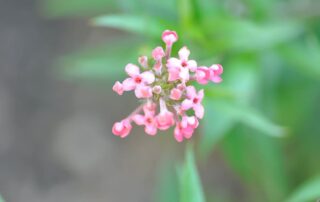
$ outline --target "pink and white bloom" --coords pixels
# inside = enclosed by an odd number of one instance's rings
[[[130,132],[132,128],[130,121],[131,120],[125,119],[120,122],[116,122],[113,126],[112,130],[113,134],[122,138],[124,138],[129,135]]]
[[[203,66],[198,67],[196,60],[189,60],[190,50],[185,46],[178,51],[178,58],[171,57],[172,46],[178,39],[177,33],[169,30],[165,30],[162,35],[162,39],[165,43],[165,50],[159,46],[153,49],[150,59],[153,61],[148,61],[148,56],[143,56],[139,57],[138,61],[143,70],[141,73],[138,66],[130,63],[126,65],[125,70],[129,77],[122,82],[116,81],[112,88],[117,94],[122,95],[124,91],[134,91],[135,96],[143,103],[123,120],[114,124],[111,131],[117,136],[123,138],[129,135],[132,128],[132,121],[137,125],[144,126],[145,133],[152,136],[156,135],[159,130],[166,130],[174,126],[174,136],[177,141],[181,142],[186,139],[190,139],[199,125],[199,119],[202,119],[204,115],[204,108],[201,103],[204,96],[204,90],[197,91],[191,82],[195,81],[203,85],[207,84],[211,81],[217,83],[222,81],[221,75],[223,71],[221,64],[214,64],[209,67]]]
[[[175,58],[171,58],[167,61],[167,65],[169,73],[169,81],[174,81],[178,79],[179,79],[184,83],[188,81],[190,76],[189,73],[189,71],[193,72],[196,71],[197,67],[197,64],[195,60],[190,60],[188,59],[190,54],[189,48],[188,50],[187,47],[184,47],[179,50],[179,59]]]
[[[137,114],[132,117],[133,121],[138,125],[144,125],[145,127],[145,132],[150,135],[156,135],[157,131],[157,124],[154,114],[155,116],[155,104],[147,104],[143,106],[144,115]]]
[[[194,131],[198,126],[199,124],[198,119],[194,116],[186,116],[186,115],[182,117],[181,123],[181,127],[185,138],[189,139],[191,138]]]
[[[140,73],[139,67],[133,64],[131,64],[129,63],[125,68],[125,70],[130,77],[124,80],[122,84],[123,86],[124,91],[130,91],[136,89],[136,91],[137,91],[137,86],[143,86],[151,84],[155,81],[155,75],[151,72],[153,71],[146,71],[142,73]],[[136,96],[137,95],[142,95],[140,94],[142,93],[136,92]]]
[[[202,104],[201,104],[204,94],[203,88],[202,90],[200,90],[197,94],[195,87],[193,86],[188,86],[186,90],[187,90],[187,97],[181,104],[181,106],[183,110],[187,110],[191,108],[195,111],[195,115],[199,118],[202,119],[204,115],[204,108]]]
[[[198,127],[199,123],[196,117],[192,116],[191,117],[185,116],[183,116],[181,122],[178,122],[174,130],[174,135],[175,139],[179,142],[181,142],[185,139],[189,139],[191,138],[193,134],[195,129]]]

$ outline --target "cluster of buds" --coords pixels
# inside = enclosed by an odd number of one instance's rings
[[[130,63],[126,65],[125,70],[129,77],[125,79],[122,83],[117,80],[112,89],[120,95],[125,91],[134,91],[136,97],[142,100],[142,104],[127,117],[121,121],[114,124],[112,130],[115,135],[123,138],[129,135],[132,128],[132,122],[138,125],[143,125],[146,133],[149,135],[156,135],[158,130],[166,130],[175,125],[174,134],[175,139],[179,142],[191,138],[195,130],[199,124],[198,120],[203,118],[204,114],[204,108],[201,103],[204,96],[204,89],[197,91],[195,87],[191,85],[191,81],[195,81],[203,85],[209,82],[220,83],[222,80],[220,76],[223,72],[223,67],[219,64],[214,64],[209,67],[203,66],[198,66],[196,60],[189,60],[190,50],[186,47],[182,47],[178,53],[179,58],[171,57],[172,45],[178,40],[178,36],[175,31],[165,30],[162,35],[162,39],[166,46],[165,50],[160,46],[155,48],[152,52],[152,61],[148,60],[148,56],[142,56],[138,59],[141,69],[136,65]]]

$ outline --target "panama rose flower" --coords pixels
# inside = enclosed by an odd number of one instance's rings
[[[114,124],[112,130],[115,135],[123,138],[129,135],[132,129],[132,122],[137,125],[144,126],[145,133],[152,136],[156,135],[159,130],[167,130],[174,127],[173,133],[176,141],[181,142],[185,139],[190,139],[194,133],[199,124],[199,119],[202,119],[205,111],[202,102],[204,95],[204,89],[198,90],[192,85],[192,81],[204,85],[210,82],[217,83],[223,82],[221,76],[223,72],[223,67],[219,64],[214,64],[208,67],[204,66],[197,66],[196,60],[189,60],[190,50],[185,46],[178,51],[178,57],[171,57],[172,46],[178,40],[178,36],[175,31],[165,30],[162,35],[162,39],[165,44],[165,50],[160,46],[154,48],[151,54],[151,60],[146,56],[139,56],[138,61],[141,67],[130,63],[124,68],[129,77],[122,82],[116,81],[112,89],[121,96],[126,91],[134,91],[135,96],[142,101],[142,104],[127,117],[121,121]]]
[[[174,131],[174,135],[175,139],[179,142],[181,142],[185,139],[189,139],[191,138],[193,134],[195,129],[197,128],[199,123],[196,117],[194,116],[189,117],[185,115],[182,118],[181,122],[177,123],[175,128]]]
[[[183,110],[189,110],[187,109],[193,108],[194,111],[196,116],[201,119],[203,118],[204,113],[204,109],[202,104],[201,103],[204,95],[204,91],[202,90],[200,90],[197,94],[195,87],[193,86],[188,86],[186,90],[186,97],[187,97],[181,104],[182,111]]]
[[[188,81],[190,76],[189,71],[190,71],[194,72],[197,68],[197,64],[195,60],[188,60],[189,54],[190,56],[190,51],[186,48],[188,47],[184,47],[180,49],[178,53],[179,55],[179,59],[171,57],[167,62],[167,64],[169,75],[168,81],[174,81],[179,79],[183,82],[184,82]]]
[[[157,125],[155,117],[156,107],[154,103],[148,103],[143,106],[144,115],[139,114],[135,114],[132,118],[134,122],[138,125],[144,125],[145,127],[145,132],[150,135],[156,135],[157,131]]]

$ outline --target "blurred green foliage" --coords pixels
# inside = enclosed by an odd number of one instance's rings
[[[300,202],[320,199],[320,189],[319,178],[314,178],[320,174],[319,148],[320,142],[320,2],[316,0],[241,0],[237,1],[233,0],[164,0],[160,1],[146,0],[131,1],[127,0],[74,0],[70,1],[58,0],[44,0],[42,6],[44,12],[49,17],[80,17],[84,19],[90,18],[93,25],[131,33],[130,37],[116,37],[95,49],[83,50],[62,57],[59,63],[65,78],[114,80],[120,76],[126,62],[135,61],[134,57],[152,50],[154,44],[161,43],[159,36],[164,29],[172,29],[178,32],[180,39],[176,47],[186,43],[193,51],[191,57],[197,59],[202,64],[221,63],[226,71],[223,75],[224,81],[221,85],[211,85],[206,88],[206,113],[196,153],[208,157],[214,149],[221,151],[229,165],[242,181],[246,189],[248,201],[291,201]],[[176,201],[178,196],[180,202],[193,201],[200,202],[205,201],[192,150],[187,150],[185,163],[179,169],[178,182],[173,182],[173,177],[163,177],[159,187],[163,192],[161,201]],[[178,186],[179,196],[169,188],[174,184]],[[166,169],[162,176],[172,176],[172,169]],[[212,199],[206,201],[221,201]]]
[[[195,161],[194,154],[193,150],[190,145],[189,146],[186,151],[185,157],[185,161],[183,165],[177,168],[177,173],[179,178],[180,196],[179,201],[182,202],[195,202],[193,201],[201,202],[205,202],[205,199],[202,187],[197,169],[195,165]]]
[[[1,195],[0,196],[0,202],[5,202]]]

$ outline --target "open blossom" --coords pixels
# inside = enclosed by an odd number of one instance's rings
[[[124,91],[134,91],[136,97],[142,100],[142,104],[127,117],[121,121],[114,124],[112,130],[115,135],[123,138],[129,135],[132,129],[132,122],[137,125],[144,126],[145,133],[152,136],[156,135],[159,130],[167,130],[174,126],[173,134],[176,141],[181,142],[185,139],[190,139],[194,133],[199,124],[199,119],[202,119],[205,111],[202,102],[204,95],[204,90],[198,90],[192,85],[192,81],[204,85],[210,82],[216,83],[220,83],[222,80],[221,76],[223,72],[223,67],[219,64],[214,64],[208,67],[204,66],[197,66],[196,60],[189,60],[190,50],[185,46],[178,51],[178,57],[171,57],[172,45],[178,40],[178,36],[175,31],[165,30],[162,35],[162,39],[165,44],[165,49],[159,46],[154,49],[151,54],[153,61],[150,61],[147,56],[142,56],[137,59],[141,67],[130,63],[124,68],[129,77],[122,81],[124,82],[116,81],[112,89],[121,96]]]
[[[194,111],[196,116],[201,119],[203,118],[204,112],[204,108],[202,104],[201,103],[204,95],[204,91],[202,90],[200,90],[197,94],[195,87],[193,86],[188,86],[186,90],[187,92],[187,97],[181,104],[182,111],[183,110],[187,110],[191,108],[193,108]]]
[[[193,71],[192,72],[196,71],[197,67],[197,64],[195,60],[188,60],[190,53],[190,51],[186,48],[188,47],[184,47],[180,49],[178,53],[179,55],[179,59],[173,57],[169,59],[168,58],[167,64],[169,75],[169,81],[174,81],[179,79],[183,82],[184,82],[188,81],[190,76],[189,71]]]
[[[157,126],[155,117],[156,107],[154,103],[150,103],[143,106],[144,115],[139,114],[135,114],[132,118],[134,122],[138,125],[144,125],[145,127],[145,132],[150,135],[156,135],[157,131]]]
[[[182,118],[181,122],[177,123],[175,128],[174,131],[174,135],[175,139],[179,142],[181,142],[185,139],[189,139],[192,137],[194,130],[198,127],[199,123],[197,118],[194,116],[189,117],[185,115]]]

